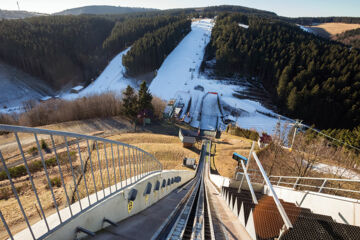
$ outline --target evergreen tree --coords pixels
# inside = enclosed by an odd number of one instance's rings
[[[145,81],[144,80],[140,86],[140,89],[138,93],[138,99],[137,104],[138,112],[146,112],[149,114],[153,112],[153,108],[152,101],[153,98],[151,94],[148,89],[147,85]]]
[[[123,103],[124,111],[125,115],[131,119],[133,122],[136,118],[137,114],[137,97],[134,90],[131,86],[128,85],[126,89],[123,93]]]

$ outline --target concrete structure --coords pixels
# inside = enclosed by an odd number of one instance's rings
[[[104,218],[108,219],[114,222],[118,222],[122,220],[138,213],[152,205],[174,190],[194,177],[196,171],[170,170],[152,174],[107,198],[85,211],[81,212],[77,203],[72,205],[72,209],[76,216],[71,219],[69,214],[69,221],[62,225],[58,226],[58,219],[56,214],[50,215],[47,219],[53,231],[49,233],[46,239],[73,239],[77,237],[83,237],[87,235],[83,234],[76,234],[76,228],[81,227],[93,232],[96,232],[109,225],[103,222]],[[31,226],[36,236],[41,236],[45,232],[43,220]],[[28,229],[25,230],[15,235],[13,239],[32,239]],[[69,212],[69,208],[61,209],[62,216]],[[96,200],[95,194],[91,194],[90,198]],[[82,204],[86,204],[87,198],[81,200]],[[102,196],[102,190],[97,193]],[[116,189],[115,185],[110,188]],[[149,193],[149,185],[151,189]],[[73,209],[79,208],[77,211]],[[111,190],[108,187],[107,191]]]
[[[182,142],[184,147],[191,147],[195,144],[196,140],[196,133],[193,132],[188,130],[182,129],[180,127],[179,132],[179,137],[181,141]]]

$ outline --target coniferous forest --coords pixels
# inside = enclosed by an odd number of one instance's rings
[[[180,20],[161,28],[154,32],[145,34],[144,36],[135,42],[132,46],[130,50],[123,58],[123,64],[126,68],[128,75],[133,76],[150,72],[155,70],[159,68],[166,57],[191,30],[191,20]]]
[[[101,73],[113,57],[128,47],[133,46],[123,60],[128,76],[136,76],[158,69],[166,57],[191,29],[190,19],[194,17],[217,17],[210,43],[207,47],[202,68],[206,68],[206,61],[216,58],[215,73],[220,76],[228,76],[239,74],[249,78],[256,77],[260,80],[281,112],[291,117],[300,119],[321,129],[331,129],[327,132],[344,140],[353,142],[359,137],[360,115],[360,51],[358,47],[359,30],[350,31],[338,36],[338,42],[325,39],[305,32],[295,25],[328,22],[360,23],[360,18],[339,17],[321,18],[289,18],[277,16],[275,13],[236,6],[216,6],[218,7],[179,9],[151,12],[114,15],[46,16],[15,20],[0,20],[0,60],[44,80],[57,91],[66,86],[80,83],[88,84]],[[250,25],[247,29],[239,26],[239,23]]]
[[[88,83],[99,75],[114,56],[140,38],[146,33],[152,32],[160,28],[179,20],[179,17],[161,16],[143,13],[138,15],[102,16],[56,16],[38,17],[19,20],[0,20],[0,59],[8,64],[13,65],[27,72],[44,80],[51,86],[56,89],[60,89],[67,84]]]
[[[285,22],[254,17],[249,17],[239,14],[227,14],[219,16],[213,30],[210,43],[207,48],[206,55],[207,61],[216,57],[216,64],[215,68],[218,75],[231,75],[235,73],[259,77],[266,89],[270,92],[275,103],[280,106],[283,112],[294,118],[299,118],[319,128],[352,128],[360,125],[360,51],[335,42],[324,39],[305,32],[296,26]],[[239,23],[250,24],[248,29],[239,27]]]

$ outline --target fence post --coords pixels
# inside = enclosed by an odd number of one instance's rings
[[[323,188],[324,188],[326,183],[327,183],[327,179],[324,179],[324,180],[319,190],[319,193],[321,193]]]

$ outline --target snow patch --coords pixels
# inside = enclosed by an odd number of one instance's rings
[[[249,25],[247,25],[239,23],[239,25],[238,23],[239,27],[241,27],[247,29],[249,28]]]
[[[137,88],[137,84],[133,80],[129,79],[124,76],[126,70],[122,63],[122,57],[131,49],[129,48],[116,55],[109,64],[97,79],[77,94],[75,93],[66,93],[61,95],[62,98],[69,100],[75,99],[81,97],[93,95],[100,94],[108,92],[113,92],[117,94],[121,94],[125,90],[128,85],[132,86],[133,88]]]

